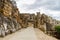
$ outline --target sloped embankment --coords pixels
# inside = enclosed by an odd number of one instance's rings
[[[38,40],[59,40],[51,36],[49,36],[45,34],[40,30],[36,28],[34,29],[37,36]]]

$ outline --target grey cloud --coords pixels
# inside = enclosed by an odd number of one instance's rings
[[[60,5],[60,0],[36,0],[36,2],[34,4],[30,5],[24,5],[28,10],[31,9],[36,9],[42,7],[52,10],[59,10],[60,12],[60,7],[59,3]]]
[[[24,8],[26,8],[27,10],[30,10],[30,9],[36,9],[41,7],[43,7],[51,10],[57,10],[57,11],[60,11],[60,0],[36,0],[36,2],[33,4],[32,5],[26,5],[26,4],[22,5]],[[19,2],[20,0],[17,0],[17,2],[20,4],[20,2]],[[16,1],[16,0],[15,0]]]

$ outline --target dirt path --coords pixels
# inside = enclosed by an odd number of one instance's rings
[[[37,40],[37,38],[34,31],[33,27],[28,27],[28,28],[20,30],[17,32],[7,36],[1,39],[2,40]]]
[[[14,33],[3,38],[0,38],[0,40],[57,40],[55,38],[45,35],[43,32],[38,29],[36,29],[32,27],[27,27],[29,28],[22,29]]]

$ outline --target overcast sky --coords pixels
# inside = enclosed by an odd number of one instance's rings
[[[60,0],[16,0],[17,4],[18,7],[21,13],[28,12],[30,13],[34,13],[39,12],[44,13],[56,19],[60,20]]]

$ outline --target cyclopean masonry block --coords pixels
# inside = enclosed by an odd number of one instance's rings
[[[37,12],[36,20],[37,22],[37,27],[40,27],[40,15],[41,17],[40,12]]]

